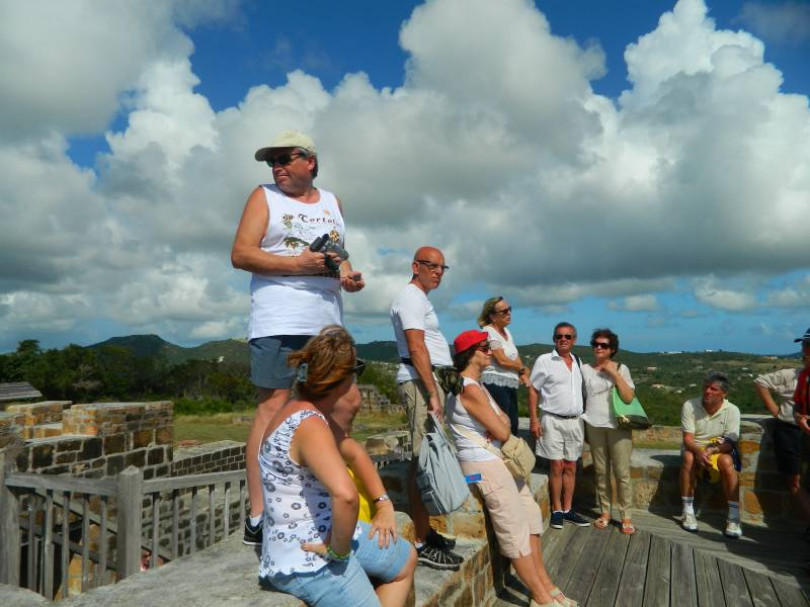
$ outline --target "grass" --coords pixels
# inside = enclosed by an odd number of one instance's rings
[[[246,443],[252,420],[253,412],[241,412],[239,413],[221,413],[210,415],[177,415],[174,419],[174,442],[175,446],[182,440],[197,440],[203,443],[207,443],[223,440],[232,440]],[[406,428],[406,421],[404,413],[371,412],[363,411],[356,416],[352,436],[361,443],[370,435],[393,430]]]

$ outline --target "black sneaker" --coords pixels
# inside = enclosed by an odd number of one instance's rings
[[[590,522],[586,519],[581,516],[572,509],[567,512],[563,512],[563,519],[567,522],[571,523],[577,526],[586,527],[590,526]]]
[[[550,526],[555,529],[562,529],[564,524],[564,517],[562,511],[555,511],[551,513],[550,522]]]
[[[245,520],[243,540],[243,544],[248,545],[255,545],[260,546],[262,545],[263,537],[262,523],[261,522],[254,527],[250,522],[249,518],[246,517]]]
[[[448,550],[442,550],[425,542],[421,548],[417,548],[418,561],[434,569],[449,570],[458,570],[463,561],[462,557]]]
[[[439,533],[434,528],[430,528],[425,540],[426,543],[439,549],[444,551],[448,551],[454,549],[456,545],[456,540],[445,536]]]

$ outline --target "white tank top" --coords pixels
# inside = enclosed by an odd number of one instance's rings
[[[451,394],[448,398],[446,409],[448,413],[448,422],[457,450],[458,459],[464,461],[486,461],[500,458],[469,438],[455,427],[460,426],[467,432],[477,435],[485,440],[487,431],[485,427],[476,420],[468,413],[459,396]],[[479,382],[467,377],[462,377],[464,386],[475,385],[483,389]],[[490,405],[497,414],[499,410],[489,393],[484,389]],[[502,442],[493,439],[490,444],[499,450]]]
[[[253,273],[251,283],[251,314],[248,339],[278,335],[314,335],[327,324],[342,324],[342,305],[338,273],[331,273],[315,276],[269,275]],[[345,233],[344,223],[335,195],[319,188],[320,198],[317,203],[303,203],[287,197],[274,185],[264,185],[264,190],[269,212],[268,225],[260,245],[262,251],[279,256],[298,256],[314,240],[325,233],[343,246]]]

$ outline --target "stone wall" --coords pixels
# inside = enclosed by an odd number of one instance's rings
[[[172,466],[172,476],[178,476],[237,470],[245,468],[245,443],[228,440],[223,440],[185,448],[176,452]]]

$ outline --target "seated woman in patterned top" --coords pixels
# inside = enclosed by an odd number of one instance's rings
[[[303,349],[290,355],[287,363],[297,368],[297,396],[286,403],[270,422],[262,442],[259,457],[264,500],[264,537],[259,572],[261,580],[314,606],[378,605],[403,606],[411,588],[416,559],[412,546],[401,538],[386,546],[370,539],[370,525],[357,522],[358,493],[336,444],[328,419],[341,399],[360,398],[354,378],[359,369],[353,340],[346,330],[338,326],[328,326],[309,341]],[[378,582],[376,591],[369,577]]]

